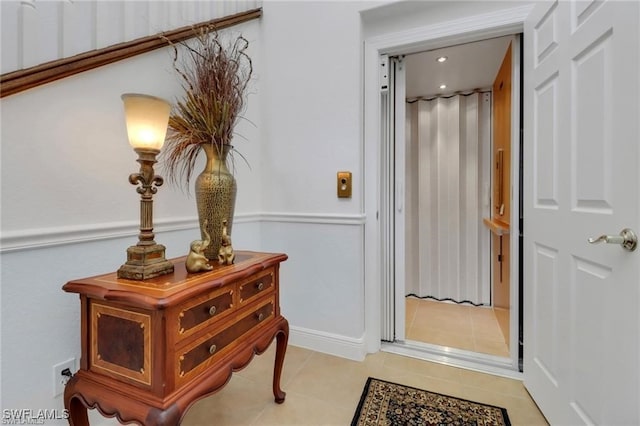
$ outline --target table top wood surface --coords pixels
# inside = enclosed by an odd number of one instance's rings
[[[214,270],[195,273],[187,273],[185,265],[186,256],[170,260],[174,263],[174,273],[160,276],[141,281],[118,278],[116,272],[80,279],[72,280],[63,286],[63,291],[81,294],[92,298],[127,303],[143,308],[154,309],[161,309],[179,303],[205,291],[215,290],[231,282],[238,281],[286,260],[289,256],[279,253],[268,253],[248,251],[236,251],[235,264],[222,266],[214,261],[209,261]]]

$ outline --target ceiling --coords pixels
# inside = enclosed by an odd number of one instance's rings
[[[483,89],[491,87],[505,54],[512,36],[501,37],[408,55],[405,57],[406,71],[406,98],[411,99],[419,97],[427,97],[450,94],[460,91],[466,91],[476,89]],[[446,56],[447,60],[442,63],[437,62],[437,57]],[[448,86],[444,89],[440,88],[441,83]]]

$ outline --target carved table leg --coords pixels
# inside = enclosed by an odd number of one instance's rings
[[[73,376],[65,387],[64,402],[65,407],[68,411],[69,415],[68,421],[71,426],[89,426],[87,408],[79,396],[74,391],[78,376]]]
[[[283,326],[276,334],[277,341],[275,363],[273,381],[273,391],[275,398],[275,402],[280,404],[284,402],[286,394],[280,387],[280,382],[284,361],[285,354],[287,346],[289,331],[288,321],[285,319],[283,322]]]
[[[70,400],[69,406],[69,424],[72,426],[89,426],[88,415],[87,409],[84,405],[79,398],[75,397]]]

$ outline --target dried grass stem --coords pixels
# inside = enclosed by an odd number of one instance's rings
[[[176,184],[183,177],[188,191],[197,156],[203,144],[212,144],[218,152],[222,152],[223,146],[231,144],[234,128],[245,108],[246,91],[253,72],[252,62],[246,51],[249,45],[248,41],[241,35],[227,43],[221,41],[219,33],[213,28],[208,27],[197,30],[192,42],[179,43],[180,48],[171,42],[174,52],[173,66],[180,78],[185,96],[175,104],[170,115],[165,149],[163,155],[163,162],[168,180]]]

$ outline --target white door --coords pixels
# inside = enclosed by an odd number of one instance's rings
[[[525,23],[525,54],[524,229],[524,356],[525,385],[551,424],[568,425],[577,424],[640,425],[640,249],[630,252],[615,244],[589,244],[586,239],[604,234],[617,235],[624,227],[640,232],[640,177],[638,172],[640,136],[640,89],[639,48],[640,1],[557,1],[538,4]]]

